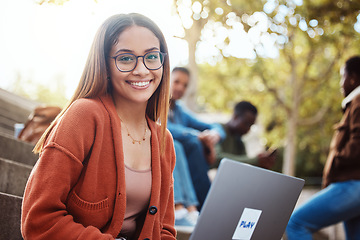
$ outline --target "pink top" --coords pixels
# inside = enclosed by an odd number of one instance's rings
[[[146,212],[149,204],[150,199],[151,191],[152,178],[151,169],[143,170],[137,170],[132,168],[125,165],[125,171],[126,193],[126,209],[124,221],[120,235],[125,236],[131,239],[136,231],[136,223],[137,217]]]

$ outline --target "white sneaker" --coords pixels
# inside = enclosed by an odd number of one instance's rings
[[[197,211],[190,211],[192,212],[188,212],[187,217],[186,215],[187,220],[191,222],[192,223],[194,224],[192,225],[196,225],[199,215],[199,212]]]
[[[183,209],[175,210],[175,219],[180,219],[185,218],[188,214],[188,210],[185,208],[181,208]]]
[[[194,231],[195,224],[188,218],[188,214],[182,218],[175,219],[175,229],[178,231],[185,233],[192,233],[193,229]]]

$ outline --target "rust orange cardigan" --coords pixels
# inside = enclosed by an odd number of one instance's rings
[[[74,239],[98,240],[103,239],[114,239],[120,232],[124,217],[126,205],[125,174],[121,134],[121,124],[110,96],[105,96],[95,99],[81,99],[74,102],[51,132],[36,164],[28,180],[24,195],[22,209],[22,223],[21,228],[24,239],[53,239],[69,240]],[[148,119],[148,123],[151,131],[152,183],[151,197],[148,210],[143,221],[143,227],[137,230],[139,239],[170,239],[175,240],[174,217],[173,183],[172,172],[175,165],[175,156],[171,134],[167,131],[165,153],[161,157],[160,150],[161,139],[159,125]]]

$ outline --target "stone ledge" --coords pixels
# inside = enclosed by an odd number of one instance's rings
[[[27,180],[29,176],[32,169],[32,166],[15,162],[7,159],[0,158],[0,192],[2,192],[18,196],[23,196],[23,194]]]
[[[0,239],[4,239],[19,240],[23,239],[21,235],[21,229],[20,231],[21,221],[21,210],[22,198],[17,196],[0,192],[0,212],[1,210],[0,219]]]
[[[0,134],[0,158],[8,159],[17,162],[33,166],[36,162],[38,158],[38,155],[34,154],[32,151],[34,147],[33,145],[23,141],[18,140],[14,138],[4,134]]]

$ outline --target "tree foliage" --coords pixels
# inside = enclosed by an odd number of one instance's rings
[[[45,4],[50,4],[59,5],[63,5],[64,3],[70,1],[68,0],[35,0],[36,3],[40,5]]]
[[[285,146],[285,173],[295,175],[295,157],[297,156],[298,173],[307,171],[325,161],[328,146],[332,133],[332,125],[339,120],[341,115],[340,104],[342,98],[339,91],[339,70],[345,59],[352,55],[358,54],[359,33],[353,28],[359,28],[358,17],[360,10],[360,4],[356,1],[308,0],[298,1],[294,0],[242,1],[209,1],[192,1],[192,5],[201,3],[202,9],[208,9],[209,13],[203,22],[203,30],[200,34],[198,46],[203,39],[204,29],[212,29],[215,37],[218,33],[218,28],[227,28],[227,35],[224,41],[215,45],[219,50],[219,56],[213,57],[218,61],[200,65],[198,102],[206,106],[208,110],[221,111],[230,111],[234,103],[241,99],[248,99],[253,102],[259,107],[261,120],[268,130],[267,137],[271,143]],[[241,48],[240,44],[231,39],[231,30],[240,30],[247,33],[254,55],[250,55],[247,59],[240,59],[234,54],[236,47]],[[192,19],[195,25],[196,19],[193,12]]]
[[[174,7],[183,25],[183,34],[177,37],[185,39],[189,46],[189,67],[194,77],[189,87],[189,102],[193,107],[195,102],[209,111],[224,112],[231,112],[234,104],[241,99],[248,99],[258,106],[260,113],[260,121],[267,128],[266,136],[270,145],[284,146],[284,173],[295,175],[295,165],[298,169],[297,175],[306,173],[319,174],[327,154],[329,142],[333,131],[332,126],[341,116],[340,104],[342,97],[339,92],[339,69],[348,57],[359,53],[360,11],[360,1],[350,0],[257,0],[253,1],[233,0],[174,0]],[[217,49],[216,53],[204,60],[197,54],[202,44],[210,40],[213,42],[213,47]],[[49,3],[61,4],[69,0],[41,0],[38,4]],[[248,52],[243,54],[240,50]]]
[[[174,8],[182,23],[184,31],[183,34],[177,37],[182,38],[187,41],[189,48],[189,68],[195,80],[190,83],[187,92],[187,101],[189,106],[196,106],[190,103],[196,102],[198,69],[195,54],[199,43],[208,40],[201,34],[204,30],[204,28],[209,27],[214,31],[213,36],[216,37],[216,30],[220,28],[231,29],[234,22],[241,21],[241,15],[252,12],[256,9],[261,9],[262,5],[261,1],[247,1],[233,0],[235,1],[225,0],[218,1],[212,0],[202,0],[198,1],[190,0],[174,0]],[[220,56],[222,51],[223,46],[229,43],[229,39],[227,36],[216,46],[219,50]],[[236,10],[241,14],[236,14],[235,10]],[[245,26],[249,26],[246,23]]]

